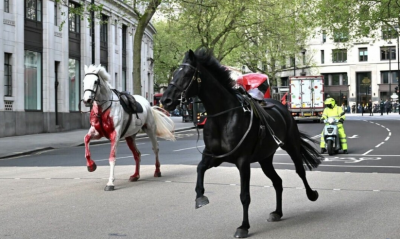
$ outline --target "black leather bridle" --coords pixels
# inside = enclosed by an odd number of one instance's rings
[[[175,81],[173,80],[168,84],[171,85],[175,87],[179,90],[181,91],[181,99],[186,101],[186,93],[194,81],[197,81],[198,86],[197,90],[197,94],[199,93],[201,85],[201,79],[199,76],[199,70],[195,67],[188,63],[183,63],[179,66],[187,66],[194,70],[194,72],[192,78],[189,83],[185,88],[180,87],[182,86],[177,85]],[[181,103],[183,103],[182,101]]]

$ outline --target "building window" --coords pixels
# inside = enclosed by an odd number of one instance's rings
[[[332,62],[335,63],[340,63],[347,62],[347,50],[345,49],[336,49],[332,50]]]
[[[348,78],[347,73],[342,73],[342,85],[348,85]]]
[[[396,48],[394,47],[381,47],[380,52],[381,50],[381,60],[395,60],[396,58]]]
[[[126,82],[127,84],[126,75],[126,69],[123,68],[122,71],[122,91],[126,91],[127,89]]]
[[[340,74],[332,74],[332,85],[340,85]]]
[[[359,60],[360,62],[364,62],[368,61],[368,52],[367,48],[359,48]]]
[[[127,26],[123,25],[122,28],[122,50],[125,51],[126,51],[127,39]]]
[[[69,58],[69,63],[69,110],[72,111],[77,111],[79,110],[80,96],[80,67],[79,60]]]
[[[349,36],[348,30],[341,30],[339,31],[335,31],[334,34],[334,42],[347,42],[348,40],[348,34]]]
[[[41,22],[42,18],[42,0],[26,0],[25,10],[26,18],[31,20]]]
[[[294,67],[295,63],[295,58],[294,57],[290,57],[290,67]]]
[[[4,12],[10,13],[9,12],[9,0],[4,0]]]
[[[118,89],[118,73],[115,73],[115,83],[114,88],[117,89]]]
[[[382,71],[381,74],[382,83],[387,84],[398,84],[397,73],[397,71],[393,71],[392,70],[391,75],[389,71]]]
[[[7,53],[5,53],[4,56],[4,87],[5,85],[4,92],[5,96],[12,96],[12,71],[11,58],[11,54]]]
[[[324,64],[325,62],[325,57],[324,50],[321,50],[321,64]]]
[[[102,22],[100,26],[100,41],[104,43],[105,43],[109,42],[107,40],[108,35],[107,26],[108,28],[107,19],[108,19],[107,16],[103,15],[102,16]]]
[[[79,15],[75,13],[75,12],[79,6],[75,4],[71,3],[69,3],[69,20],[68,24],[69,28],[69,32],[79,33],[80,31],[80,19]]]
[[[327,35],[326,34],[326,30],[323,30],[322,35],[322,43],[325,43],[326,41]]]
[[[115,20],[115,45],[118,45],[118,27],[117,20]]]
[[[397,37],[397,33],[394,27],[390,26],[385,26],[387,25],[383,26],[382,27],[382,39],[393,39]]]
[[[57,6],[58,8],[57,3],[58,2],[54,2],[54,23],[56,27],[58,23],[57,20],[57,15],[58,11]]]
[[[41,53],[27,50],[25,50],[24,59],[24,70],[25,86],[24,84],[25,90],[25,110],[41,110],[42,106],[42,64]]]

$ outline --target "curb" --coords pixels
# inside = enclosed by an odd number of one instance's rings
[[[49,147],[42,147],[44,148],[39,148],[22,152],[12,154],[3,156],[0,156],[0,159],[3,159],[15,157],[26,155],[30,155],[31,154],[40,152],[48,150],[58,149],[59,148]],[[111,142],[107,139],[103,139],[99,140],[93,141],[89,144],[92,145],[96,145],[109,143]],[[178,132],[193,129],[197,127],[191,127],[183,128],[175,130],[175,132]],[[147,134],[145,133],[141,133],[136,136],[138,138],[142,138],[147,137]],[[77,147],[84,146],[84,143],[80,143],[78,144],[69,146],[72,147]],[[123,141],[123,139],[120,140]]]
[[[39,148],[32,150],[27,151],[13,154],[11,155],[1,156],[0,159],[4,159],[7,158],[20,156],[27,155],[40,152],[48,150],[56,149],[52,147],[45,147],[43,148]]]

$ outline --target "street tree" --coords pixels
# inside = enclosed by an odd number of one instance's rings
[[[253,24],[249,24],[243,31],[245,40],[243,45],[239,48],[235,50],[237,52],[236,59],[240,66],[246,66],[251,72],[260,72],[269,76],[272,84],[276,86],[276,75],[282,70],[282,66],[290,65],[288,61],[290,58],[294,60],[299,58],[300,52],[305,46],[305,42],[310,33],[310,29],[307,24],[307,22],[303,20],[309,6],[302,1],[283,0],[281,1],[269,1],[261,3],[253,9],[250,9],[252,13],[248,17]]]
[[[153,16],[156,12],[158,7],[162,1],[166,2],[170,0],[121,0],[117,3],[113,0],[104,0],[101,2],[107,2],[119,6],[124,7],[128,6],[135,13],[137,20],[137,24],[135,27],[134,35],[133,56],[133,85],[135,94],[141,94],[141,64],[142,58],[141,60],[142,41],[144,33]],[[95,16],[99,19],[99,17],[104,5],[99,2],[95,0],[91,0],[91,3],[83,4],[79,7],[72,8],[68,9],[69,13],[80,15],[82,19],[87,18],[87,20],[91,22],[95,20],[94,18]],[[57,4],[61,4],[68,7],[70,2],[67,0],[55,0]],[[96,14],[87,16],[85,12],[93,12]],[[60,26],[61,29],[65,22],[65,18]],[[106,24],[108,22],[99,22],[102,24]],[[64,13],[61,15],[67,16],[68,14]],[[123,6],[117,4],[125,4]]]
[[[359,42],[369,38],[373,41],[379,38],[396,38],[398,29],[395,28],[399,25],[400,17],[400,2],[396,0],[381,0],[377,1],[363,0],[354,1],[350,0],[321,0],[315,2],[315,7],[316,11],[312,14],[312,21],[313,25],[320,28],[328,33],[334,38],[339,38],[346,34],[345,40],[349,42]],[[379,30],[382,26],[387,30],[387,36],[384,32],[383,36]]]

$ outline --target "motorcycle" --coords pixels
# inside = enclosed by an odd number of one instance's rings
[[[324,134],[325,146],[327,150],[329,155],[337,154],[342,148],[341,147],[340,139],[338,133],[338,128],[337,124],[340,122],[334,117],[329,117],[323,121],[325,124],[324,130]]]

